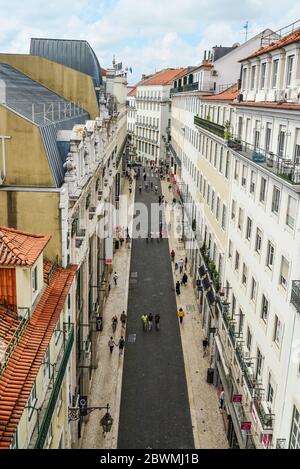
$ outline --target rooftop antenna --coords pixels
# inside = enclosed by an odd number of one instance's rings
[[[249,29],[248,21],[246,21],[246,23],[243,27],[245,30],[245,42],[247,42],[248,34],[248,27]]]
[[[113,55],[113,59],[112,64],[114,69],[116,66],[116,64],[115,55]]]

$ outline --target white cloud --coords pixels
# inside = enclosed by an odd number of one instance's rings
[[[47,37],[78,38],[88,40],[96,52],[103,66],[110,65],[112,57],[115,53],[118,60],[133,68],[135,72],[133,79],[138,80],[142,73],[148,73],[165,66],[193,65],[201,61],[204,49],[210,49],[214,44],[230,46],[235,42],[243,42],[244,38],[243,26],[248,19],[250,37],[267,27],[276,29],[300,18],[300,4],[295,4],[295,0],[242,0],[162,0],[54,0],[43,4],[33,0],[25,0],[16,8],[15,3],[0,0],[1,13],[0,24],[0,47],[3,52],[28,52],[30,37],[37,36]]]

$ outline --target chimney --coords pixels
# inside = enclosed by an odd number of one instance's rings
[[[204,52],[204,63],[206,60],[206,49]]]

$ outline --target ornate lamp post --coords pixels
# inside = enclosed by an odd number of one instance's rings
[[[102,418],[101,417],[100,423],[103,429],[103,433],[110,433],[114,419],[110,416],[109,409],[110,407],[108,403],[106,406],[99,406],[85,407],[86,401],[85,399],[81,399],[82,401],[79,407],[69,407],[68,411],[68,415],[69,421],[75,421],[80,419],[81,417],[86,416],[93,412],[95,410],[101,410],[106,409],[106,412]]]

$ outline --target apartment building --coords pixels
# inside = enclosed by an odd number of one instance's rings
[[[73,346],[75,314],[71,307],[70,297],[75,295],[75,278],[77,266],[70,265],[66,268],[59,267],[44,257],[45,248],[50,240],[50,236],[33,234],[0,226],[0,422],[0,449],[39,449],[70,448],[72,444],[69,429],[68,411],[72,386],[72,374],[76,357]]]
[[[115,76],[115,69],[107,69],[104,82],[101,76],[101,69],[85,41],[59,41],[54,48],[52,39],[49,48],[50,52],[56,49],[58,56],[50,59],[43,56],[48,46],[42,47],[44,40],[40,40],[41,56],[35,48],[35,55],[0,55],[0,74],[5,86],[5,97],[0,106],[0,134],[7,137],[0,165],[2,177],[0,187],[0,220],[3,225],[19,229],[50,233],[51,239],[45,248],[45,254],[50,261],[67,268],[69,264],[77,264],[75,296],[70,298],[72,311],[75,311],[74,347],[76,351],[70,405],[76,406],[80,395],[88,396],[91,383],[92,371],[97,365],[96,338],[100,331],[98,325],[106,319],[102,317],[103,306],[108,293],[110,273],[112,268],[115,232],[107,235],[100,230],[102,220],[106,217],[108,224],[112,223],[113,214],[107,211],[106,202],[117,206],[122,185],[123,157],[127,134],[126,81],[121,77]],[[79,54],[82,60],[82,71],[63,64],[65,56],[60,54],[61,47],[64,53],[67,47],[86,53],[85,57]],[[75,447],[81,434],[82,420],[71,424],[72,440]],[[90,69],[84,68],[90,60]],[[79,104],[81,97],[85,104]]]
[[[184,71],[181,69],[165,69],[143,80],[137,84],[135,100],[136,104],[136,119],[134,135],[135,145],[139,156],[146,161],[157,161],[166,159],[167,153],[167,144],[169,140],[171,125],[171,106],[170,91],[175,78]]]
[[[209,85],[214,68],[205,67],[201,78],[197,69],[190,69],[183,82],[175,81],[172,93],[172,137],[170,146],[174,185],[185,203],[185,231],[191,269],[194,275],[204,333],[210,337],[210,361],[213,374],[211,382],[224,388],[226,402],[224,417],[229,442],[232,447],[253,448],[299,447],[299,349],[299,265],[297,261],[299,246],[297,233],[299,220],[299,91],[299,30],[294,26],[294,32],[282,37],[283,32],[264,32],[259,38],[259,48],[238,59],[242,79],[238,86],[232,85],[222,92],[222,82],[219,88]],[[224,69],[232,63],[232,56],[241,46],[225,54],[222,59]],[[203,89],[196,83],[196,72],[200,81],[208,83]],[[237,74],[231,78],[236,82]]]
[[[133,87],[129,92],[127,96],[128,109],[127,116],[127,133],[131,140],[132,145],[135,145],[135,128],[137,119],[136,112],[137,114],[136,102],[136,98],[137,88]]]

